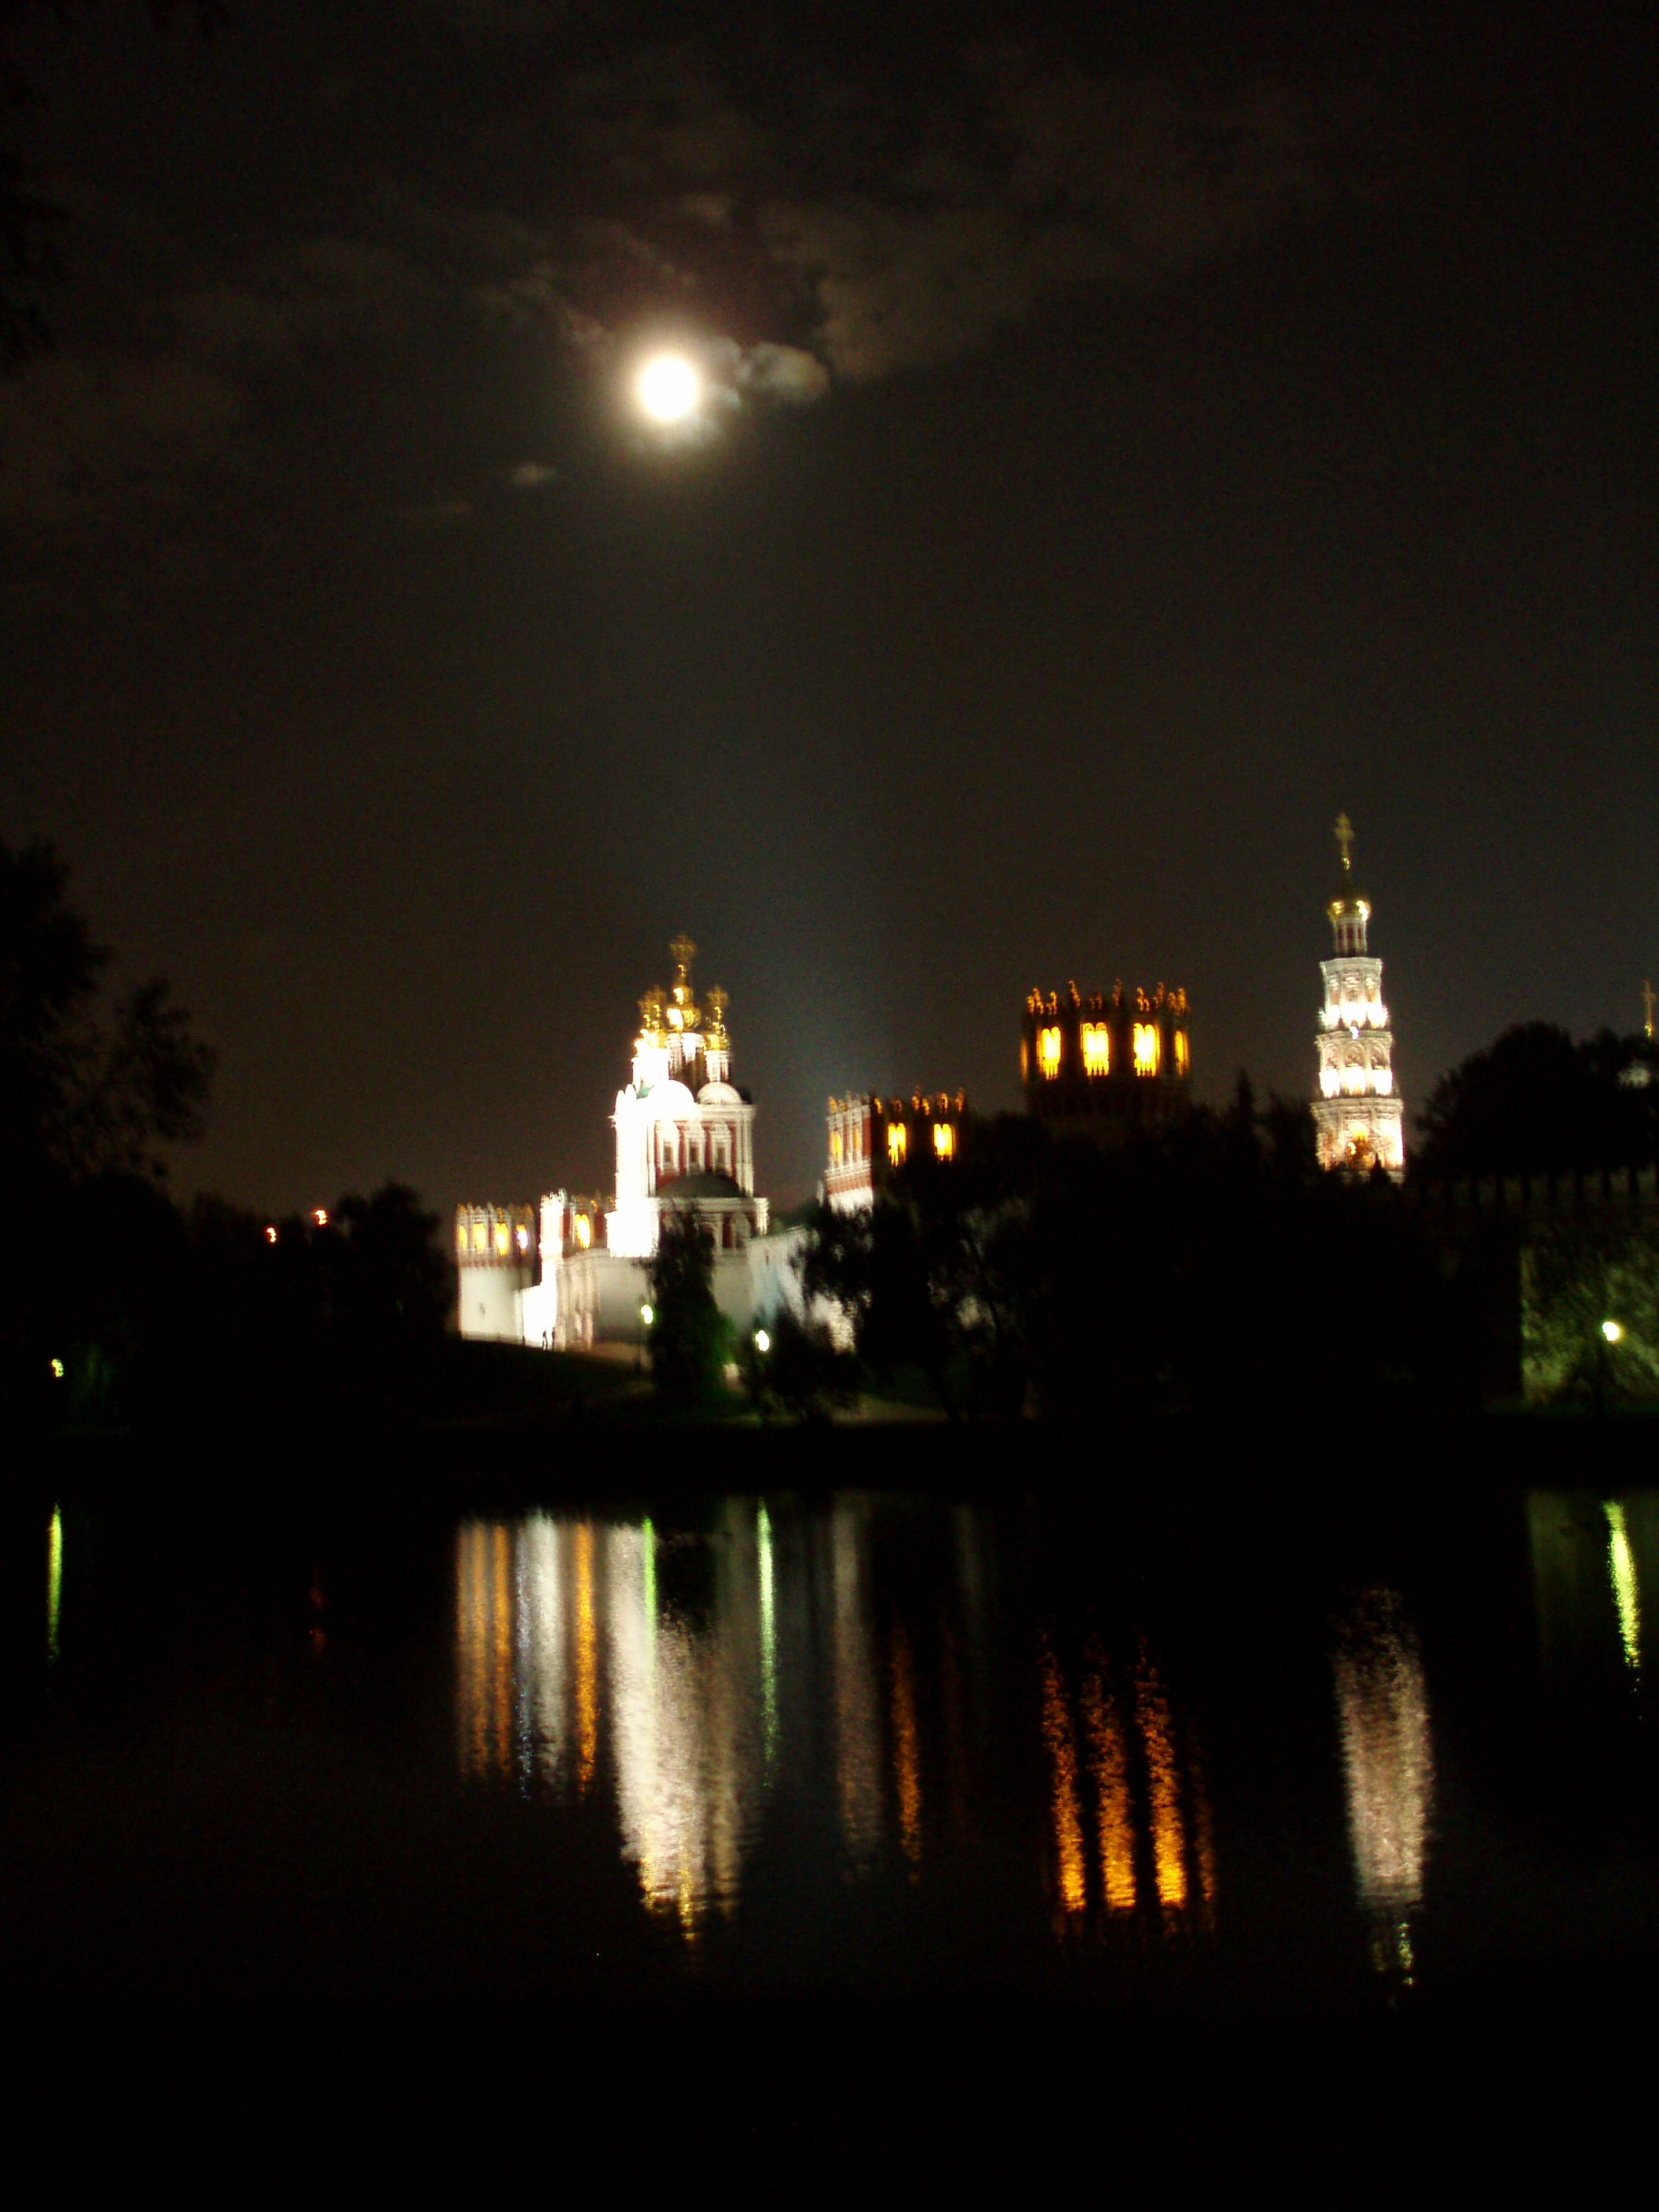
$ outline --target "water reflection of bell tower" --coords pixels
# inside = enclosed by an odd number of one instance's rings
[[[1325,990],[1317,1040],[1319,1094],[1313,1104],[1320,1165],[1362,1173],[1379,1166],[1397,1181],[1404,1169],[1403,1106],[1391,1065],[1393,1039],[1382,989],[1382,962],[1368,952],[1367,935],[1371,904],[1357,885],[1352,868],[1352,828],[1345,812],[1334,824],[1341,867],[1339,886],[1327,909],[1334,931],[1335,957],[1321,963]]]

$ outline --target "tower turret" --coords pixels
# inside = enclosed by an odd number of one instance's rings
[[[1373,909],[1353,875],[1353,830],[1345,812],[1334,824],[1341,871],[1336,892],[1326,907],[1334,933],[1334,957],[1322,963],[1325,994],[1316,1041],[1319,1091],[1313,1106],[1321,1166],[1362,1172],[1379,1165],[1397,1180],[1404,1168],[1403,1106],[1392,1067],[1393,1036],[1382,994],[1382,962],[1368,951],[1368,925]]]

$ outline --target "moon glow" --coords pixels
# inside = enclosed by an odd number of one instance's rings
[[[695,365],[682,354],[665,353],[652,356],[640,369],[635,381],[635,395],[641,410],[652,422],[666,427],[684,421],[696,412],[702,398],[702,379]]]

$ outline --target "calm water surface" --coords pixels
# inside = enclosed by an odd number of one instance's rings
[[[1396,2007],[1494,1965],[1569,1960],[1651,1946],[1659,1932],[1659,1819],[1647,1639],[1659,1594],[1659,1494],[1560,1490],[1370,1520],[1194,1502],[1133,1525],[1057,1501],[965,1504],[884,1494],[714,1496],[629,1510],[184,1511],[66,1507],[9,1531],[5,1766],[0,1784],[0,1960],[15,1988],[86,1992],[475,1994],[617,1989],[1078,1990],[1208,2016]]]

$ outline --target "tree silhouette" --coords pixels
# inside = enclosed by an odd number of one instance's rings
[[[650,1363],[655,1392],[665,1404],[684,1411],[708,1405],[717,1398],[730,1347],[730,1330],[714,1295],[714,1247],[712,1236],[691,1210],[671,1208],[661,1216],[658,1247],[648,1270],[648,1294],[653,1314],[649,1333]]]

